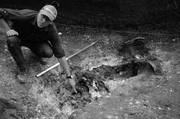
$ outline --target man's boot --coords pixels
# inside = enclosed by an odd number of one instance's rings
[[[25,64],[26,64],[25,61],[21,48],[21,40],[16,36],[10,36],[12,37],[8,37],[7,42],[8,49],[10,52],[18,67],[19,68],[16,76],[17,76],[16,78],[21,82],[22,82],[26,81],[27,75],[26,77],[27,73],[27,70]]]
[[[18,69],[19,67],[16,77],[18,79],[19,83],[26,83],[29,73],[28,69],[24,66],[19,66]]]

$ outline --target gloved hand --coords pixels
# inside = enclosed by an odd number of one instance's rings
[[[19,33],[13,29],[11,29],[7,31],[6,34],[8,37],[17,35],[18,37]]]
[[[77,92],[76,88],[75,85],[76,87],[75,76],[71,75],[73,76],[69,76],[67,77],[69,80],[69,82],[73,89],[76,94]]]

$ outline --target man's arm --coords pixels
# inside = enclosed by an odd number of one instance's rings
[[[69,83],[70,83],[74,91],[77,92],[75,86],[75,80],[73,75],[72,77],[70,70],[69,65],[66,59],[64,50],[61,45],[62,45],[60,38],[59,38],[57,30],[55,24],[53,24],[53,25],[50,29],[49,34],[50,32],[50,40],[52,41],[50,41],[52,45],[53,50],[55,57],[57,57],[58,62],[59,60],[60,65],[63,69],[63,71],[65,71],[67,79],[69,79]]]
[[[7,13],[4,9],[0,8],[0,27],[3,31],[3,34],[6,34],[7,32],[7,31],[11,30],[12,26],[12,22],[11,21],[6,19],[5,21],[5,19],[7,15]]]
[[[63,58],[57,58],[60,64],[60,65],[66,73],[66,77],[69,81],[69,82],[72,87],[75,93],[76,92],[77,93],[75,86],[76,85],[75,80],[73,75],[71,75],[69,66],[67,61],[65,57],[61,57]]]
[[[11,36],[18,35],[18,32],[17,31],[13,29],[13,20],[21,20],[25,19],[29,17],[32,17],[30,16],[36,13],[32,10],[26,10],[28,9],[23,10],[19,10],[4,8],[0,8],[0,13],[1,23],[1,27],[4,28],[4,31],[8,37]]]
[[[0,18],[3,18],[7,20],[7,19],[10,20],[22,20],[27,19],[36,15],[37,15],[38,12],[33,10],[28,9],[24,9],[20,10],[7,8],[0,8]]]
[[[57,58],[58,61],[65,72],[67,77],[70,77],[71,75],[69,66],[65,57],[61,57],[63,58]]]

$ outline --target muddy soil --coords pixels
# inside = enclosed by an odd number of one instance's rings
[[[16,78],[16,65],[7,49],[5,38],[2,34],[1,36],[0,53],[0,98],[6,99],[6,103],[0,100],[0,110],[2,115],[1,119],[82,119],[179,119],[180,102],[180,67],[179,63],[180,55],[180,42],[179,38],[167,35],[157,34],[153,35],[153,31],[150,35],[142,34],[121,33],[105,31],[97,29],[86,29],[71,27],[65,27],[61,26],[59,30],[64,34],[61,37],[63,42],[63,46],[68,56],[78,51],[94,41],[99,40],[98,43],[87,50],[72,58],[69,61],[72,70],[76,76],[77,87],[78,93],[74,93],[65,78],[57,72],[61,71],[59,68],[55,68],[37,79],[35,75],[58,62],[54,57],[49,59],[43,59],[47,64],[41,64],[27,48],[23,48],[23,52],[25,56],[30,71],[26,79],[26,84],[20,84]],[[148,49],[149,55],[153,56],[158,61],[158,65],[153,62],[149,62],[146,60],[145,64],[148,64],[152,68],[141,68],[140,73],[127,75],[128,72],[132,72],[132,68],[122,68],[121,66],[133,65],[130,63],[132,57],[123,58],[126,56],[116,47],[121,47],[122,43],[138,36],[144,37],[145,45]],[[160,65],[161,73],[154,73],[152,70],[156,71]],[[144,64],[138,60],[135,65],[140,64]],[[139,58],[138,52],[137,52],[136,58]]]

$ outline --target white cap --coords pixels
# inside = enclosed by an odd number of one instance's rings
[[[55,7],[51,5],[46,5],[40,10],[40,14],[43,14],[47,16],[51,21],[55,20],[55,19],[57,16],[57,11]]]

